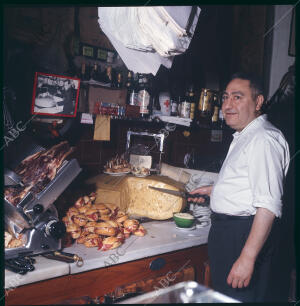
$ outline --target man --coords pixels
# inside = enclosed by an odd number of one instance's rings
[[[201,187],[191,192],[191,194],[210,195],[211,217],[212,223],[208,239],[208,249],[213,289],[227,295],[244,302],[263,302],[266,294],[272,254],[274,248],[277,219],[281,216],[282,204],[283,182],[287,172],[290,158],[288,145],[282,133],[268,121],[266,115],[261,113],[264,102],[262,87],[256,78],[242,73],[238,73],[232,76],[223,95],[222,111],[227,124],[236,131],[225,160],[214,185]],[[199,197],[195,202],[204,202],[203,198]]]
[[[73,89],[70,80],[66,80],[64,83],[63,91],[62,94],[64,99],[63,102],[64,107],[62,113],[65,114],[72,115],[74,112],[74,104],[75,106],[74,100]]]

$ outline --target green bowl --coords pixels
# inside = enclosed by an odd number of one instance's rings
[[[184,213],[175,213],[174,215],[173,213],[173,218],[177,227],[186,228],[192,227],[194,223],[195,217],[190,214]],[[185,218],[182,216],[187,215],[191,218]]]

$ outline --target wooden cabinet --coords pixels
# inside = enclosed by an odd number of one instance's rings
[[[62,303],[63,301],[85,297],[92,299],[99,298],[111,293],[120,291],[128,285],[132,284],[136,287],[144,283],[145,292],[166,287],[180,281],[193,280],[205,285],[209,285],[209,275],[207,251],[207,245],[202,245],[151,257],[116,265],[93,270],[77,274],[65,276],[22,286],[8,292],[6,299],[6,305],[32,305]]]

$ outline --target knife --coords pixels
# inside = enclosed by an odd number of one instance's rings
[[[184,191],[179,191],[171,190],[163,188],[160,188],[152,186],[148,186],[149,188],[165,193],[172,195],[181,197],[185,199],[191,198],[195,198],[202,197],[206,200],[205,201],[204,203],[198,203],[196,204],[204,205],[208,205],[209,196],[206,195],[192,194],[189,193]]]

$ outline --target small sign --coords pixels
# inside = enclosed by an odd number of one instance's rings
[[[222,137],[223,133],[222,130],[211,130],[211,142],[222,142]]]
[[[81,123],[84,124],[93,124],[93,118],[92,114],[86,113],[82,113],[81,119]]]

